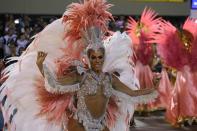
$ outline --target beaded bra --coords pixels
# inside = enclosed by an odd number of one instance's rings
[[[79,122],[82,123],[86,131],[99,131],[103,130],[106,125],[106,111],[101,116],[97,118],[93,118],[88,109],[85,103],[85,96],[90,95],[95,95],[97,92],[98,88],[102,88],[103,86],[103,94],[108,98],[107,101],[106,105],[108,104],[109,98],[112,94],[111,76],[110,75],[106,73],[102,73],[99,75],[95,74],[93,71],[89,70],[90,71],[87,71],[83,78],[81,85],[81,87],[79,91],[77,91],[77,96],[78,100],[77,105],[77,110],[75,114],[75,119],[78,119]],[[106,106],[105,105],[105,110],[106,110]]]

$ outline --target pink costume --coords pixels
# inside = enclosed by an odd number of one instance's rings
[[[136,58],[134,58],[136,62],[135,70],[137,78],[139,79],[140,87],[142,89],[146,88],[150,88],[154,87],[153,82],[153,77],[154,75],[152,71],[151,72],[150,63],[151,63],[153,58],[153,54],[152,43],[148,42],[152,39],[152,37],[156,32],[157,29],[159,25],[158,24],[161,19],[160,18],[156,18],[157,16],[157,14],[151,9],[149,9],[145,8],[145,9],[143,12],[139,21],[135,21],[134,19],[130,17],[128,26],[127,31],[129,35],[132,39],[133,41],[133,45]],[[149,103],[148,105],[139,105],[137,109],[137,110],[141,111],[146,110],[144,111],[151,110],[156,107],[155,106],[153,103]]]
[[[158,108],[165,109],[168,107],[170,100],[170,96],[169,94],[171,93],[173,88],[171,87],[173,87],[171,81],[170,82],[168,74],[166,70],[166,69],[163,68],[161,74],[161,79],[159,83],[158,92],[159,92],[159,96],[156,100],[155,102]]]
[[[183,26],[183,32],[179,32],[171,23],[165,21],[161,22],[161,27],[158,31],[158,33],[155,37],[155,43],[158,43],[158,52],[164,63],[168,66],[175,68],[178,72],[177,71],[177,76],[174,88],[173,89],[171,94],[170,92],[170,102],[168,107],[167,108],[166,117],[169,122],[174,125],[178,125],[179,122],[180,124],[184,120],[188,118],[196,117],[197,114],[195,105],[197,96],[196,89],[193,79],[192,80],[194,72],[191,72],[192,67],[190,66],[192,61],[191,60],[191,53],[195,44],[196,35],[196,31],[194,32],[197,28],[196,24],[194,19],[192,19],[188,18],[185,22]]]

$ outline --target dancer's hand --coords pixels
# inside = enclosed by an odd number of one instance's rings
[[[37,58],[36,63],[39,69],[43,76],[44,76],[43,69],[43,63],[47,55],[48,54],[42,51],[38,51],[37,56]]]
[[[37,55],[37,59],[36,64],[39,66],[41,66],[43,63],[47,55],[48,54],[42,51],[38,51]]]

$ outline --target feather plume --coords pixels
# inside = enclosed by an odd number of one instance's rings
[[[171,23],[166,21],[162,21],[160,24],[161,26],[159,30],[158,28],[158,34],[157,34],[154,36],[155,38],[154,42],[158,44],[158,52],[161,58],[166,65],[170,66],[179,70],[181,70],[185,65],[189,64],[188,61],[188,53],[184,46],[183,42],[181,38],[181,34]]]
[[[46,91],[44,87],[44,82],[42,78],[40,78],[36,80],[37,82],[36,84],[38,97],[37,98],[38,103],[39,101],[40,107],[40,112],[36,115],[39,117],[44,117],[50,122],[55,122],[56,124],[60,124],[62,123],[61,120],[68,120],[69,114],[70,116],[72,112],[74,108],[75,110],[72,99],[72,94],[66,93],[68,94],[57,94],[51,93]]]
[[[193,39],[197,39],[197,26],[196,19],[192,18],[190,18],[188,17],[185,21],[183,27],[184,30],[186,30],[192,34]]]
[[[107,110],[107,125],[110,127],[114,127],[115,122],[117,119],[118,114],[119,116],[119,109],[118,111],[119,108],[116,102],[117,101],[115,97],[111,97],[109,100],[108,106],[106,112]]]
[[[94,26],[99,28],[104,32],[108,32],[107,23],[108,22],[112,19],[113,19],[112,14],[107,11],[112,5],[106,3],[106,0],[84,0],[84,2],[82,3],[74,3],[70,5],[69,5],[67,10],[63,16],[63,22],[67,24],[69,27],[68,31],[65,32],[65,38],[67,38],[70,44],[73,44],[74,41],[78,40],[83,37],[83,34],[81,34],[85,31],[87,31],[87,29]],[[71,45],[70,45],[71,47],[73,46]]]
[[[188,37],[190,42],[192,43],[188,44],[190,52],[189,51],[190,55],[189,58],[190,56],[189,62],[190,60],[190,66],[192,71],[197,71],[197,51],[196,53],[197,47],[197,26],[196,19],[192,18],[187,18],[183,26],[183,29],[186,30],[188,35],[186,36]]]
[[[157,15],[154,10],[153,10],[149,8],[145,8],[143,12],[139,21],[138,22],[134,20],[134,19],[130,17],[128,22],[129,22],[127,30],[128,33],[132,39],[134,44],[134,49],[138,60],[139,60],[145,65],[149,63],[151,58],[152,58],[152,53],[151,41],[154,35],[158,29],[161,18],[157,18]]]

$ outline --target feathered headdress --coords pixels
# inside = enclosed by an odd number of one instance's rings
[[[103,40],[105,37],[105,33],[109,31],[107,25],[110,20],[113,19],[112,14],[107,10],[112,6],[111,4],[107,4],[106,0],[83,0],[83,2],[79,3],[73,3],[68,6],[63,16],[63,22],[65,25],[65,33],[64,37],[67,43],[66,48],[62,49],[64,55],[56,62],[59,67],[64,67],[66,68],[72,65],[73,61],[77,60],[83,62],[87,67],[88,63],[87,56],[85,56],[81,57],[81,53],[83,53],[89,49],[91,48],[93,49],[97,49],[101,47],[103,47]],[[61,69],[58,74],[62,73],[64,69],[60,68],[58,69]]]
[[[72,48],[73,43],[78,40],[81,39],[85,40],[84,43],[85,46],[91,48],[95,47],[102,46],[102,42],[104,38],[104,34],[108,31],[107,24],[112,18],[113,20],[112,14],[107,11],[112,5],[106,3],[106,0],[85,0],[81,3],[74,3],[70,5],[69,5],[67,10],[64,14],[63,17],[63,21],[68,27],[67,31],[65,33],[65,37],[68,41],[71,48]]]
[[[137,56],[137,59],[141,61],[144,64],[148,64],[149,61],[152,56],[152,50],[151,45],[152,43],[150,42],[152,39],[157,30],[158,27],[161,20],[161,18],[157,18],[157,15],[154,10],[146,8],[145,8],[143,12],[139,21],[135,21],[134,19],[130,17],[128,23],[127,31],[130,37],[131,37],[134,44],[134,49]]]
[[[127,30],[128,34],[131,36],[134,43],[135,44],[140,44],[141,40],[142,41],[146,43],[150,42],[148,40],[152,39],[152,37],[151,36],[156,33],[157,29],[159,25],[157,24],[159,24],[161,20],[160,16],[158,19],[157,17],[157,13],[153,10],[149,8],[150,9],[146,8],[145,8],[143,12],[139,21],[135,21],[132,17],[129,17],[128,25]],[[142,39],[141,35],[145,35],[144,36]]]
[[[183,28],[185,30],[191,33],[193,38],[191,38],[195,41],[196,38],[197,40],[197,23],[196,19],[192,18],[187,18],[184,23]]]

